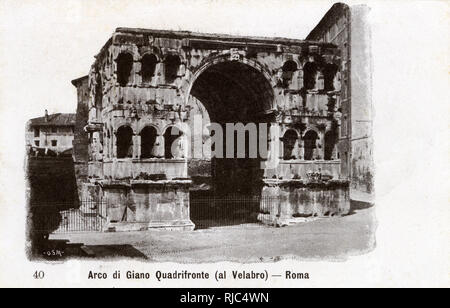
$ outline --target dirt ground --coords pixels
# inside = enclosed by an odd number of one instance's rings
[[[322,218],[285,227],[279,228],[271,227],[260,224],[245,224],[230,226],[215,227],[191,231],[171,231],[157,230],[134,232],[94,233],[62,234],[53,235],[49,238],[56,243],[65,241],[65,258],[75,257],[114,258],[139,258],[154,262],[167,261],[193,263],[225,261],[250,262],[260,262],[275,261],[288,258],[309,259],[327,258],[336,260],[345,259],[349,256],[361,254],[369,251],[375,247],[375,237],[376,221],[373,207],[366,203],[352,202],[352,211],[348,216],[340,217]],[[84,253],[79,252],[80,247]]]

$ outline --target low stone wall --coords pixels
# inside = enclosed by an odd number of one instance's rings
[[[277,170],[277,174],[282,176],[284,180],[285,179],[306,179],[309,172],[319,172],[323,175],[329,176],[333,179],[339,179],[340,169],[340,160],[325,160],[315,161],[293,160],[281,160]]]
[[[265,182],[262,192],[263,197],[260,207],[260,213],[258,219],[262,222],[271,225],[286,225],[290,219],[297,217],[326,217],[347,214],[350,210],[349,185],[348,181],[342,181],[336,180],[312,183],[300,180],[270,180]]]
[[[137,178],[158,174],[165,174],[166,179],[170,179],[187,177],[187,163],[185,160],[169,159],[151,159],[139,160],[126,159],[122,160],[117,160],[101,162],[89,162],[89,176],[92,178],[104,178],[116,180],[127,179],[139,179]]]
[[[190,219],[189,206],[189,187],[191,182],[187,180],[172,181],[172,180],[151,181],[145,180],[133,180],[128,183],[121,181],[102,181],[93,186],[101,187],[101,194],[106,202],[106,213],[107,223],[105,229],[107,231],[119,231],[146,230],[150,228],[179,229],[194,229],[194,225]]]

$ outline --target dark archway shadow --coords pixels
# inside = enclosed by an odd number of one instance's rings
[[[261,193],[256,189],[257,183],[262,182],[263,172],[260,167],[261,156],[258,150],[261,140],[250,140],[250,136],[259,135],[259,124],[271,122],[273,114],[269,112],[273,106],[274,96],[274,91],[270,82],[266,77],[264,73],[249,65],[238,61],[225,61],[211,65],[199,75],[193,84],[189,94],[204,106],[209,120],[220,125],[223,130],[223,142],[221,148],[223,152],[211,158],[211,168],[210,172],[211,184],[210,191],[202,195],[191,191],[190,198],[190,217],[198,229],[204,229],[214,227],[239,225],[257,222],[257,214],[259,210],[259,202],[252,199],[255,193]],[[227,131],[228,124],[239,125],[241,130],[239,134],[235,131]],[[243,148],[238,149],[238,138],[242,138],[240,144]],[[216,146],[210,150],[216,152]],[[234,138],[231,142],[228,138]]]
[[[192,219],[195,225],[195,230],[202,230],[216,227],[220,227],[237,226],[248,224],[257,224],[258,222],[256,218],[258,216],[254,214],[249,212],[248,217],[235,217],[237,218],[230,217],[218,218]]]
[[[259,211],[260,203],[259,197],[251,195],[215,195],[213,192],[197,194],[194,192],[190,192],[190,207],[191,219],[195,225],[197,230],[215,227],[234,226],[252,223],[258,223],[257,216]]]

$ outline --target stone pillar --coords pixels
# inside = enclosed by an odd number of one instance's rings
[[[270,123],[269,127],[268,138],[268,148],[267,159],[265,163],[264,172],[264,177],[271,178],[275,175],[277,176],[277,169],[279,164],[280,156],[282,159],[282,144],[280,138],[281,131],[280,127],[278,123]]]
[[[137,147],[136,149],[137,144],[136,140],[136,136],[133,132],[133,136],[131,136],[131,141],[133,144],[133,148],[131,150],[131,158],[133,158],[133,159],[137,157]]]
[[[102,156],[102,148],[100,140],[100,136],[101,132],[95,131],[93,134],[93,138],[92,150],[92,154],[93,160],[97,161],[101,160]]]
[[[304,158],[304,140],[301,138],[299,138],[298,141],[298,159],[299,159],[303,160]]]
[[[277,143],[274,149],[278,155],[279,160],[281,159],[283,159],[283,144],[282,140],[283,136],[281,135],[282,129],[281,125],[279,123],[275,123],[271,124],[271,127],[276,130],[277,128],[279,133],[279,134],[274,133],[274,138],[272,139],[276,140]],[[279,161],[278,160],[277,165],[279,164]]]
[[[133,158],[141,159],[141,136],[139,135],[133,135]]]
[[[304,81],[303,76],[303,70],[301,67],[299,70],[298,68],[297,75],[297,81],[299,89],[301,89],[303,86]]]
[[[295,159],[299,159],[300,155],[299,157],[300,145],[299,146],[300,141],[298,137],[295,141],[294,148],[293,147],[294,155]]]
[[[113,153],[114,143],[114,135],[112,132],[109,139],[109,145],[108,143],[109,149],[109,156],[107,157],[112,158],[114,157]]]
[[[161,135],[157,135],[154,145],[151,152],[151,155],[158,158],[163,158],[165,153],[164,152],[164,137]]]
[[[334,77],[333,82],[333,84],[334,90],[339,92],[341,89],[341,73],[338,71]]]
[[[323,73],[319,71],[316,76],[317,77],[316,82],[316,89],[319,90],[323,90],[324,88],[324,77]]]
[[[103,149],[103,156],[104,158],[108,158],[109,157],[109,153],[110,149],[109,146],[110,138],[107,137],[106,134],[104,134],[105,136],[103,140],[104,140]]]
[[[155,86],[161,83],[164,83],[164,64],[160,62],[156,64],[155,71],[153,79],[152,77],[153,85]]]
[[[270,149],[270,153],[274,155],[274,157],[282,158],[283,157],[282,148],[283,150],[281,139],[279,138],[282,138],[281,131],[281,127],[279,123],[270,123],[269,130],[270,145],[271,145]]]
[[[115,130],[112,135],[112,158],[117,158],[117,133]]]
[[[184,134],[178,138],[178,157],[176,158],[187,158],[188,150],[188,143],[187,136]]]
[[[314,159],[317,159],[322,160],[324,157],[324,149],[325,151],[324,142],[324,134],[321,130],[318,134],[318,138],[319,137],[316,141],[316,146],[314,155]]]
[[[133,64],[133,68],[132,72],[134,72],[133,76],[133,80],[134,84],[141,84],[142,82],[142,77],[141,73],[142,71],[141,62],[139,61],[134,61]]]
[[[337,158],[337,146],[336,141],[333,146],[332,155],[331,153],[331,158],[332,160],[336,160]]]

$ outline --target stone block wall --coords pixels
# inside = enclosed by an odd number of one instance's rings
[[[195,228],[190,220],[189,209],[189,190],[188,186],[181,184],[143,181],[127,186],[120,185],[114,186],[103,186],[103,194],[106,201],[107,199],[107,207],[106,214],[111,228],[118,224],[122,231],[137,229],[141,230],[149,228]]]
[[[265,223],[279,226],[287,224],[292,219],[298,217],[320,217],[341,216],[350,213],[350,202],[348,181],[311,182],[299,180],[297,181],[274,181],[269,185],[263,186],[259,218],[259,220]]]

